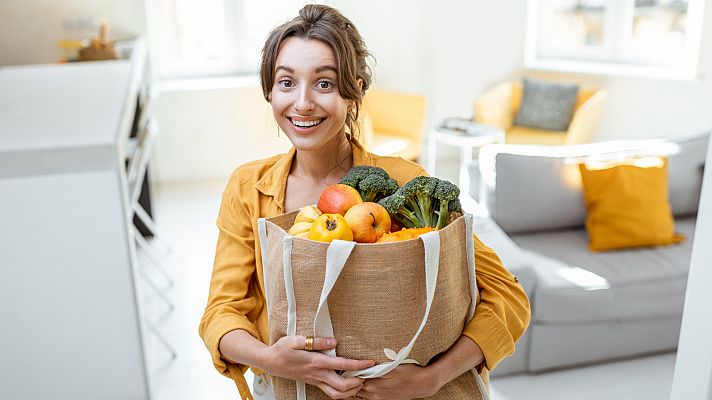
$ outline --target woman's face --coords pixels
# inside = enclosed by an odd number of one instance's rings
[[[280,127],[297,149],[305,151],[318,150],[336,138],[344,129],[349,101],[341,97],[337,85],[336,59],[330,46],[320,41],[291,37],[283,41],[276,60],[275,81],[270,96],[270,100],[275,118]]]

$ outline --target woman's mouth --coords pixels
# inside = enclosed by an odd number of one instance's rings
[[[311,128],[319,125],[323,120],[324,119],[301,120],[290,118],[289,118],[294,127],[305,129]]]

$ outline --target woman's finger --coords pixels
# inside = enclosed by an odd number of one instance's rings
[[[315,337],[313,343],[313,351],[321,351],[331,349],[335,347],[337,343],[336,338]],[[306,338],[307,337],[298,335],[292,337],[291,345],[290,347],[296,350],[305,350]]]
[[[356,360],[339,357],[320,354],[321,356],[314,365],[318,367],[338,371],[348,371],[365,369],[374,366],[376,361],[370,360]]]
[[[316,385],[321,390],[328,396],[332,399],[344,399],[352,397],[356,395],[361,389],[362,385],[359,385],[347,391],[340,391],[323,382]]]
[[[314,338],[313,349],[315,351],[319,351],[328,350],[336,347],[338,341],[334,338],[316,337]]]
[[[343,377],[331,370],[327,370],[325,374],[320,377],[320,380],[335,389],[341,392],[349,391],[355,387],[362,386],[365,380],[362,378],[358,378],[354,377],[348,378]]]

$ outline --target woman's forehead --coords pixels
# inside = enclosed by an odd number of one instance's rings
[[[330,70],[336,72],[337,65],[335,56],[333,51],[329,45],[319,40],[296,38],[298,37],[290,37],[283,41],[280,47],[275,66],[275,70],[283,69],[293,73],[302,72],[321,72]]]

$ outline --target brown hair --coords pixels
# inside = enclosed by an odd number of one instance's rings
[[[264,96],[267,101],[273,88],[277,56],[282,42],[289,37],[319,40],[329,45],[335,54],[337,65],[337,87],[342,98],[353,101],[355,105],[354,109],[349,108],[346,119],[346,124],[353,136],[357,131],[357,122],[362,99],[366,91],[371,85],[371,70],[367,64],[366,59],[370,55],[367,50],[363,39],[351,21],[342,15],[338,10],[324,5],[308,4],[301,9],[298,16],[274,29],[268,36],[262,51],[262,57],[260,67],[261,84]],[[362,86],[359,91],[358,79],[362,80]]]

